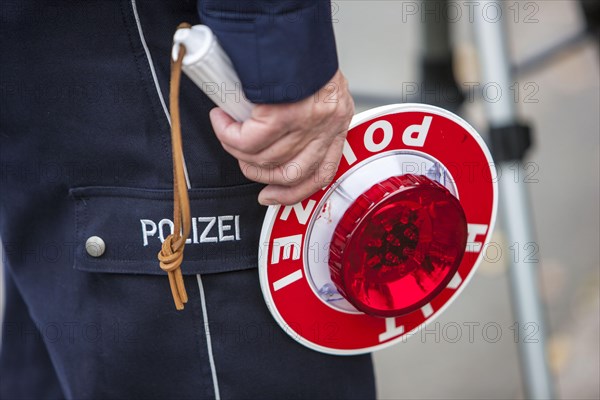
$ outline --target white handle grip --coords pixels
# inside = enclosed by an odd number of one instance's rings
[[[179,52],[179,46],[184,45],[186,49],[186,54],[183,59],[182,68],[184,72],[216,105],[220,107],[234,119],[241,122],[249,118],[254,107],[245,97],[242,90],[241,83],[228,56],[219,44],[215,36],[209,28],[203,25],[196,25],[190,28],[181,28],[176,31],[173,42],[172,56],[175,60]]]

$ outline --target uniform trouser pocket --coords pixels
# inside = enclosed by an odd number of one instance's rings
[[[76,206],[75,220],[76,246],[74,261],[75,269],[92,272],[150,274],[164,274],[158,266],[157,255],[164,240],[173,230],[173,192],[169,190],[157,190],[123,187],[78,187],[70,190],[70,195]],[[257,203],[257,195],[263,186],[257,183],[220,188],[189,189],[189,194],[192,217],[190,237],[187,242],[182,270],[184,274],[215,273],[251,268],[257,266],[259,236],[265,209]],[[100,255],[94,253],[99,249],[86,250],[86,241],[93,236],[101,238],[104,244]]]

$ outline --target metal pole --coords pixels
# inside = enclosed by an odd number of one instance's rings
[[[520,333],[528,326],[538,329],[535,339],[525,342],[520,334],[519,351],[527,398],[535,399],[553,399],[553,385],[547,362],[546,347],[546,332],[543,309],[539,296],[538,279],[538,260],[530,260],[524,257],[527,246],[537,246],[532,228],[529,197],[523,182],[519,179],[514,179],[507,174],[499,179],[499,207],[508,242],[520,249],[517,257],[511,257],[509,269],[510,281],[513,294],[513,304]],[[482,85],[491,84],[488,88],[502,91],[492,99],[488,98],[485,102],[487,118],[492,130],[518,125],[516,107],[509,88],[513,84],[502,18],[497,18],[494,14],[495,9],[503,11],[501,1],[481,1],[479,10],[484,9],[488,12],[475,12],[474,33],[478,50],[481,69]],[[509,165],[522,171],[522,159],[501,162],[498,167],[502,171],[508,171]]]

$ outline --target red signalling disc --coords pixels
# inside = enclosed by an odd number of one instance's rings
[[[482,139],[468,123],[448,111],[428,105],[404,104],[379,107],[356,115],[352,121],[339,167],[331,184],[294,206],[270,206],[267,212],[261,235],[259,270],[262,291],[268,306],[276,321],[292,338],[312,349],[332,354],[358,354],[373,351],[396,343],[433,320],[453,301],[471,278],[482,258],[495,223],[497,203],[497,184],[493,161]]]

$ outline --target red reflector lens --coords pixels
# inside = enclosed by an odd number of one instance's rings
[[[390,178],[373,186],[360,196],[348,209],[335,229],[330,247],[329,262],[331,277],[341,294],[358,309],[368,314],[383,317],[399,316],[417,310],[428,303],[444,289],[458,269],[465,250],[467,237],[467,225],[464,212],[459,202],[446,188],[424,176],[409,174]]]

